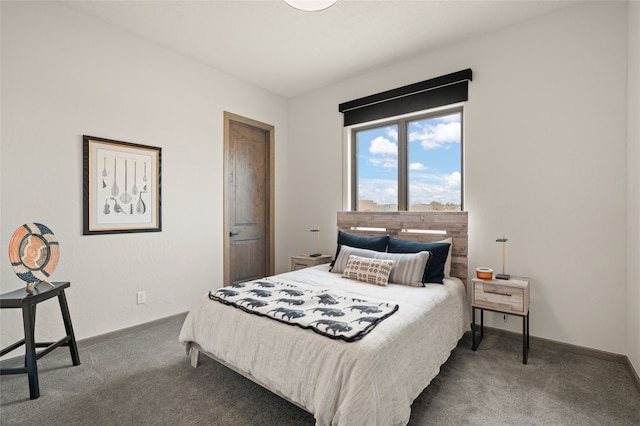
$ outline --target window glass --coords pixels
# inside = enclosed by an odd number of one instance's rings
[[[365,125],[352,129],[352,148],[354,155],[352,159],[352,209],[360,211],[430,211],[439,210],[460,211],[463,207],[462,174],[462,108],[457,109],[393,120],[378,125]]]
[[[398,125],[389,125],[356,132],[357,184],[357,194],[356,199],[359,211],[398,211]]]
[[[408,210],[417,211],[448,210],[461,210],[461,112],[449,115],[412,121],[408,122]]]

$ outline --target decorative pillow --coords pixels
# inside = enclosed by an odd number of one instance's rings
[[[388,236],[369,237],[351,234],[341,231],[338,232],[337,248],[335,257],[331,264],[332,268],[339,254],[342,245],[350,246],[350,247],[366,249],[382,252],[387,251],[387,246],[389,238]]]
[[[395,262],[394,260],[373,259],[350,255],[348,259],[347,265],[343,273],[342,277],[367,283],[383,286],[387,285],[391,271]]]
[[[422,287],[423,283],[424,272],[428,265],[431,253],[426,251],[416,253],[406,254],[379,252],[371,250],[355,248],[343,245],[336,261],[332,271],[338,273],[342,273],[346,269],[350,257],[354,255],[360,257],[381,260],[391,260],[395,261],[395,265],[392,270],[389,278],[389,282],[399,284]]]
[[[429,265],[425,272],[423,280],[426,283],[438,283],[442,284],[445,276],[450,276],[450,254],[452,242],[451,238],[441,241],[428,243],[422,242],[416,242],[389,237],[388,249],[389,253],[414,253],[424,251],[430,251],[432,254]]]

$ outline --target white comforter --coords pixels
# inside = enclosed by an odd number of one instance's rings
[[[197,343],[203,350],[252,375],[266,386],[304,407],[314,415],[317,425],[406,425],[410,419],[410,405],[435,376],[469,326],[469,315],[463,285],[458,279],[445,279],[444,285],[432,284],[422,288],[391,284],[385,288],[344,279],[338,274],[328,272],[328,264],[283,274],[286,278],[298,281],[300,286],[318,286],[352,292],[370,301],[378,300],[399,303],[399,310],[381,323],[363,339],[352,343],[332,339],[266,318],[246,313],[239,309],[213,301],[204,295],[186,317],[178,340],[188,346],[192,342]]]

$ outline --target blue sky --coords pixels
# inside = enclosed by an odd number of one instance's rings
[[[408,122],[409,144],[409,171],[410,203],[430,203],[431,201],[460,203],[461,129],[461,112],[445,116]],[[397,194],[398,128],[394,125],[357,132],[358,151],[359,199],[371,199],[380,204],[397,204]]]

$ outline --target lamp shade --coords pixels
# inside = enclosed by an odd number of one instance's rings
[[[319,11],[328,8],[337,2],[337,0],[284,0],[285,3],[294,8],[303,11]]]

